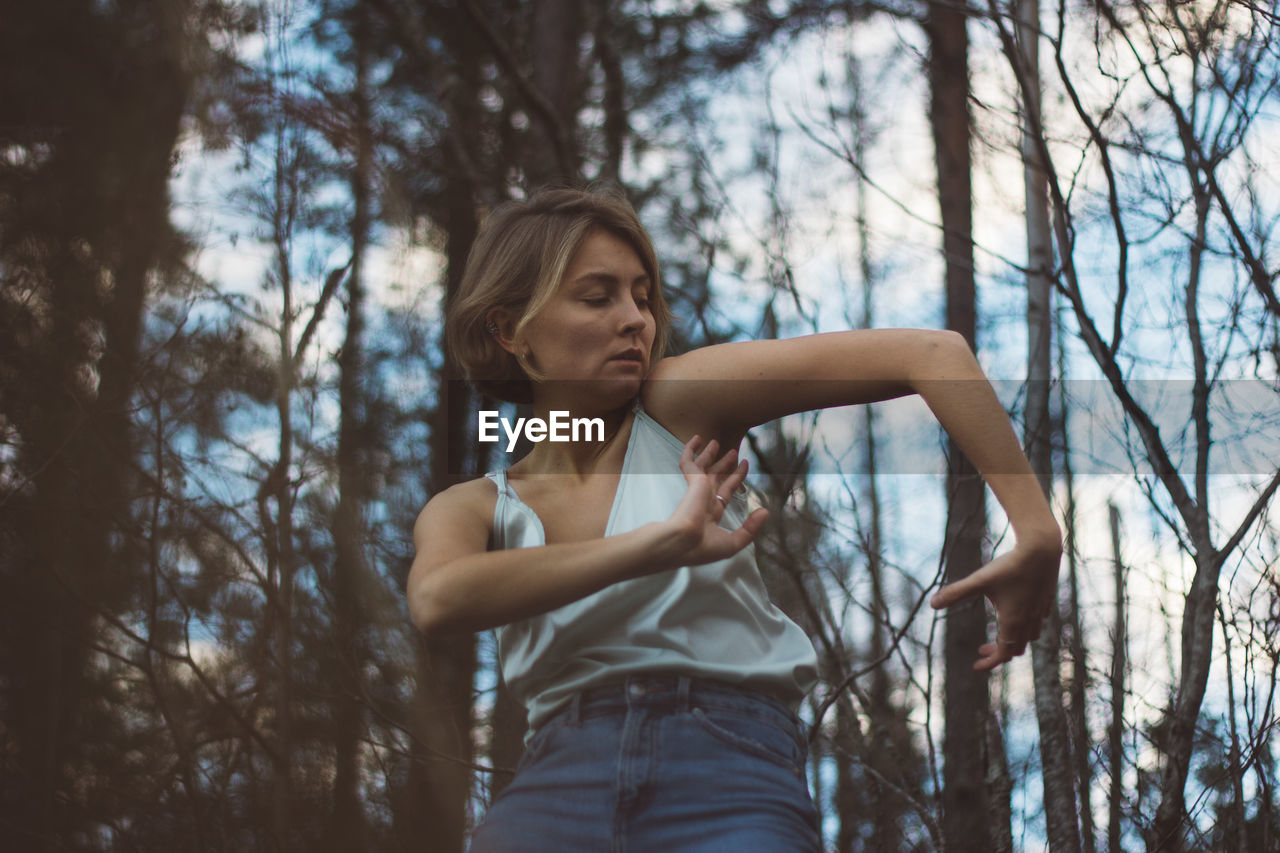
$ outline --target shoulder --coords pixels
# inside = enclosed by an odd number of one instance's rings
[[[415,539],[452,529],[464,532],[477,533],[482,529],[486,538],[492,529],[493,515],[497,499],[497,486],[489,477],[481,477],[451,486],[432,497],[418,515],[414,528]]]
[[[717,439],[723,447],[736,446],[743,436],[730,434],[726,429],[716,403],[723,394],[723,385],[732,384],[732,374],[724,373],[725,357],[733,358],[732,351],[726,353],[723,348],[735,349],[735,345],[726,344],[697,349],[682,355],[663,358],[651,370],[641,390],[640,401],[645,413],[683,443],[696,435],[706,439]]]

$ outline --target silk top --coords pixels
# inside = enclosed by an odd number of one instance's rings
[[[817,680],[817,653],[805,632],[770,602],[757,566],[753,544],[725,560],[694,567],[683,567],[617,583],[563,607],[496,629],[502,675],[512,693],[528,710],[529,729],[526,739],[576,692],[639,673],[664,673],[706,677],[764,691],[791,704],[794,711]],[[617,490],[605,530],[606,537],[668,518],[686,491],[686,481],[677,466],[684,444],[637,406]],[[490,550],[536,547],[546,544],[541,521],[508,484],[504,470],[487,474],[498,488]],[[730,530],[740,525],[746,516],[746,501],[740,493],[729,502],[720,524]]]

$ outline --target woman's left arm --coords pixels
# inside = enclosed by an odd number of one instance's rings
[[[653,417],[684,439],[693,434],[718,437],[724,447],[735,447],[750,427],[796,412],[890,399],[918,393],[988,484],[1008,517],[1017,541],[1014,548],[967,577],[940,589],[931,602],[936,609],[982,593],[993,602],[999,623],[997,641],[980,647],[976,669],[990,669],[1025,651],[1026,643],[1039,636],[1041,624],[1055,600],[1061,533],[1004,410],[964,339],[954,332],[922,330],[861,330],[814,335],[791,339],[735,343],[709,347],[658,363],[645,385],[642,402]]]

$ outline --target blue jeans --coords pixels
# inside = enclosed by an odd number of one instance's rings
[[[544,724],[531,739],[509,786],[495,799],[471,838],[470,853],[716,853],[814,853],[821,850],[817,815],[805,780],[807,745],[800,722],[784,704],[765,695],[709,680],[676,676],[630,676],[623,685],[586,690]]]

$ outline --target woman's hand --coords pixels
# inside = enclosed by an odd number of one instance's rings
[[[667,531],[665,554],[662,562],[668,567],[700,565],[727,558],[746,547],[761,529],[769,516],[764,508],[753,511],[736,530],[727,530],[719,526],[727,505],[747,475],[748,465],[745,460],[738,461],[736,448],[717,459],[718,443],[714,440],[703,446],[700,436],[694,436],[685,446],[678,465],[687,482],[686,493],[665,524]]]
[[[1043,536],[1033,544],[1018,543],[1009,551],[964,578],[941,588],[931,599],[931,607],[940,610],[980,594],[992,602],[997,618],[997,637],[994,643],[983,644],[978,650],[980,657],[974,665],[974,670],[990,670],[1025,652],[1028,643],[1040,638],[1043,623],[1056,601],[1057,580],[1062,551],[1060,540],[1053,536]]]

